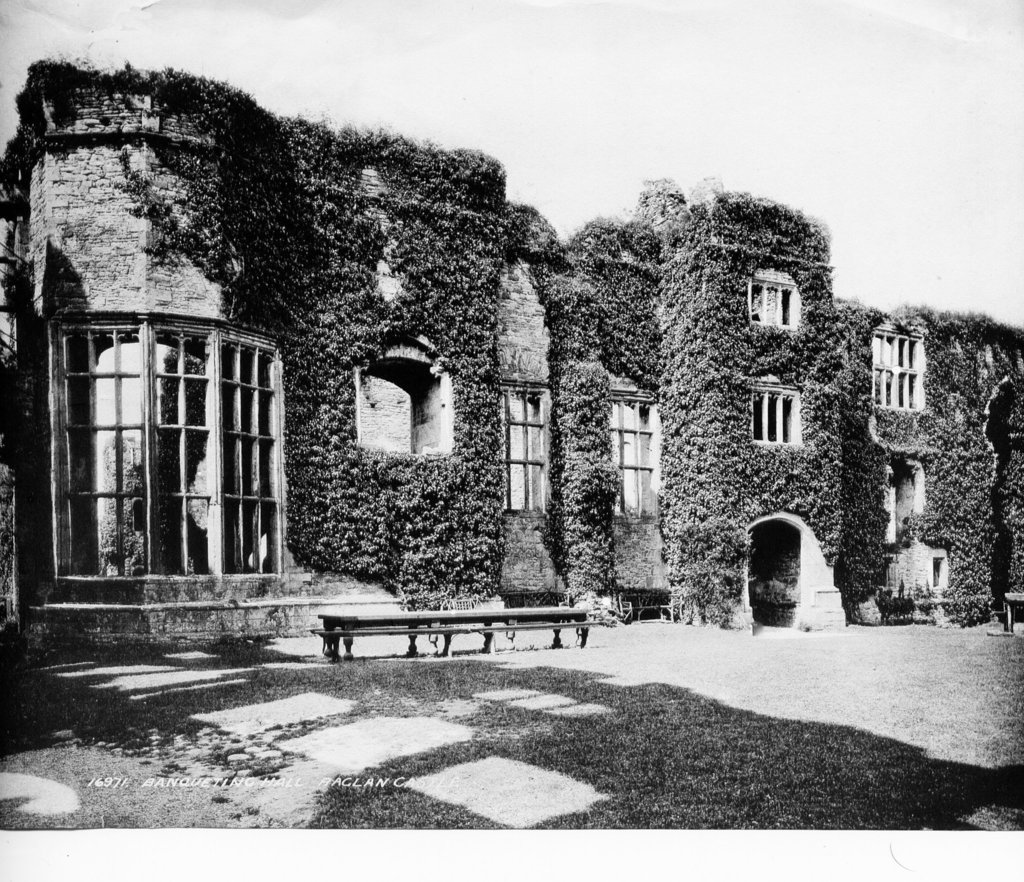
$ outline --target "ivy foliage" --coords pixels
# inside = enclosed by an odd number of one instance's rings
[[[366,132],[274,116],[237,89],[179,72],[97,71],[57,62],[34,64],[18,101],[22,124],[4,159],[4,171],[24,170],[39,156],[46,130],[45,101],[57,126],[73,122],[78,104],[101,94],[151,97],[153,114],[180,115],[213,146],[152,140],[151,178],[126,166],[124,186],[153,227],[156,259],[190,261],[223,286],[224,314],[234,323],[273,335],[279,341],[283,366],[289,549],[300,566],[378,580],[416,606],[434,606],[442,597],[494,594],[502,555],[496,304],[501,269],[516,224],[505,198],[504,170],[494,159],[473,151],[442,149],[383,132]],[[354,369],[381,356],[391,344],[409,337],[426,337],[453,380],[456,450],[444,457],[376,453],[356,446]],[[383,257],[401,282],[401,294],[389,303],[376,292],[376,267]],[[161,193],[155,182],[169,171],[181,185],[174,193]],[[375,169],[382,186],[367,188],[362,170]]]
[[[693,620],[727,624],[743,586],[737,569],[747,525],[758,517],[785,511],[801,517],[815,533],[828,562],[834,563],[842,548],[841,484],[842,480],[841,396],[834,383],[843,366],[836,310],[831,297],[827,234],[799,212],[746,194],[728,193],[692,207],[683,245],[668,262],[664,279],[665,359],[662,393],[663,528],[670,583]],[[752,391],[761,382],[776,382],[800,391],[802,445],[753,444],[749,419]],[[754,324],[748,318],[747,282],[759,268],[790,273],[801,294],[801,320],[796,331]],[[694,578],[710,561],[722,561],[706,577]],[[716,571],[714,591],[708,583]]]
[[[913,412],[877,409],[875,434],[888,456],[911,457],[921,462],[925,477],[925,510],[911,526],[913,535],[925,544],[949,551],[949,570],[943,612],[952,622],[966,626],[987,621],[994,604],[1000,605],[1004,592],[1024,587],[1022,560],[1024,479],[1020,466],[1024,456],[1024,409],[1017,393],[1024,375],[1024,334],[983,316],[946,313],[926,308],[903,308],[894,315],[901,327],[923,334],[926,365],[924,376],[925,409]]]
[[[533,249],[531,262],[550,332],[549,359],[552,401],[550,475],[551,493],[548,511],[547,540],[571,598],[614,589],[613,512],[621,477],[610,456],[609,435],[612,379],[617,378],[654,393],[660,371],[660,333],[657,304],[660,275],[660,241],[647,225],[636,222],[597,220],[585,226],[563,248]]]

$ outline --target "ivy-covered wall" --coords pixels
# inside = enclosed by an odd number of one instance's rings
[[[474,151],[441,149],[387,133],[359,131],[271,115],[237,89],[178,72],[96,71],[50,61],[34,65],[18,102],[22,122],[0,165],[0,177],[26,188],[41,156],[103,155],[105,173],[148,235],[145,286],[166,293],[194,275],[221,299],[214,310],[226,320],[277,338],[283,360],[288,546],[298,567],[381,582],[415,607],[498,591],[504,550],[500,386],[502,377],[549,385],[551,412],[545,543],[570,597],[617,588],[614,498],[620,478],[609,454],[610,395],[614,384],[648,394],[658,405],[662,425],[660,517],[669,582],[690,621],[731,623],[743,592],[751,521],[780,511],[796,515],[814,532],[850,615],[876,591],[886,547],[886,468],[893,456],[915,457],[925,466],[927,503],[915,536],[950,553],[947,615],[963,625],[984,619],[994,596],[1024,585],[1023,334],[983,318],[909,309],[892,318],[922,332],[927,354],[926,409],[916,414],[881,411],[872,404],[871,331],[889,316],[832,298],[828,233],[800,212],[747,194],[710,192],[690,205],[669,181],[647,186],[633,220],[595,220],[563,243],[535,210],[506,202],[504,172],[496,161]],[[380,453],[356,446],[354,371],[409,337],[429,340],[437,366],[450,373],[454,391],[455,450],[449,457]],[[754,445],[750,425],[751,389],[766,381],[800,391],[802,445]],[[791,274],[800,292],[801,321],[794,331],[750,323],[747,283],[757,269]],[[502,278],[541,303],[548,337],[546,365],[540,351],[499,350]],[[35,268],[63,285],[46,249]],[[43,312],[75,305],[43,296]],[[26,280],[27,289],[50,291],[39,278]]]
[[[134,201],[134,213],[150,222],[148,253],[157,265],[192,264],[223,291],[222,313],[233,323],[272,335],[280,342],[283,365],[289,549],[300,567],[379,580],[414,605],[435,605],[442,596],[492,594],[497,588],[502,549],[495,303],[511,224],[501,165],[474,151],[449,151],[380,132],[334,131],[324,125],[273,116],[232,87],[173,71],[142,73],[129,68],[108,74],[47,61],[33,66],[18,102],[22,123],[3,160],[4,176],[23,181],[44,151],[87,151],[107,143],[148,146],[154,157],[144,171],[123,162],[120,185]],[[456,447],[452,456],[384,455],[356,447],[354,369],[383,354],[389,344],[407,337],[426,338],[453,381]],[[401,286],[390,302],[377,293],[377,267],[383,258]],[[364,169],[374,169],[380,184],[368,188]]]
[[[1020,520],[1024,488],[1020,463],[1024,450],[1024,413],[1018,392],[1024,379],[1024,333],[982,316],[945,313],[925,308],[902,308],[891,317],[901,326],[922,334],[927,364],[924,376],[925,408],[915,412],[876,408],[874,434],[886,455],[911,457],[921,463],[925,477],[925,505],[923,516],[910,525],[919,541],[949,552],[949,571],[943,612],[953,621],[965,625],[987,621],[994,601],[998,604],[1007,590],[1021,590],[1024,584],[1021,562],[1024,521]],[[859,314],[876,324],[881,317],[872,310],[861,309]]]

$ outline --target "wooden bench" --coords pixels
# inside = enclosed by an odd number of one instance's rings
[[[551,630],[555,633],[552,648],[562,647],[560,632],[565,628],[575,628],[579,636],[581,648],[585,648],[590,627],[606,624],[591,619],[587,610],[567,607],[453,610],[382,614],[347,614],[343,611],[334,611],[318,614],[324,627],[310,630],[323,639],[323,653],[336,662],[339,657],[339,643],[345,643],[345,661],[353,660],[352,646],[356,636],[404,635],[410,640],[406,658],[419,656],[416,641],[421,636],[443,638],[442,656],[449,656],[452,637],[462,634],[478,634],[484,637],[483,653],[493,652],[493,637],[495,633],[505,632],[513,635],[520,631]]]

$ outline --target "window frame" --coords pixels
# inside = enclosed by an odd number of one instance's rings
[[[757,270],[748,281],[747,292],[748,320],[751,324],[766,327],[773,327],[788,331],[794,331],[799,328],[801,319],[801,299],[799,289],[794,279],[788,274],[772,270]],[[775,314],[771,321],[765,318],[766,305],[762,291],[768,287],[775,287],[780,290],[776,302]],[[754,287],[761,287],[758,295],[763,305],[755,318],[754,300]],[[785,299],[782,295],[788,291],[789,295],[788,302],[788,322],[782,321],[786,311],[784,307]]]
[[[610,397],[612,412],[610,422],[613,461],[621,474],[615,508],[615,514],[633,518],[656,517],[659,512],[657,488],[660,465],[660,423],[656,400],[650,396],[633,392],[613,392]],[[628,428],[622,424],[623,406],[645,407],[649,409],[648,429]],[[628,471],[632,473],[638,508],[634,511],[626,507],[626,488],[629,478]],[[625,442],[627,434],[633,436],[636,463],[628,464],[624,463]],[[652,508],[645,509],[642,478],[644,472],[650,473]],[[648,465],[639,464],[640,436],[649,437]]]
[[[799,390],[793,387],[765,384],[757,384],[750,391],[750,436],[753,443],[761,446],[780,447],[797,447],[803,444],[802,431],[801,396]],[[790,440],[772,439],[767,437],[771,422],[769,409],[769,403],[772,396],[777,397],[775,416],[776,435],[781,434],[784,438],[785,414],[785,401],[789,399],[792,403],[790,413]],[[762,438],[757,437],[757,422],[756,415],[760,406]]]
[[[49,335],[51,392],[50,398],[52,499],[55,573],[62,579],[105,580],[138,580],[278,577],[283,571],[286,514],[283,453],[283,420],[284,406],[279,348],[273,340],[213,319],[207,321],[167,315],[135,314],[93,314],[65,316],[50,322]],[[142,420],[142,497],[145,508],[145,565],[143,574],[121,572],[117,575],[73,572],[70,501],[73,495],[70,480],[69,417],[67,395],[68,362],[66,341],[75,335],[115,332],[136,332],[141,346],[140,376]],[[274,502],[277,520],[272,546],[268,548],[273,564],[268,570],[236,571],[229,564],[224,533],[225,494],[223,458],[226,432],[223,420],[223,346],[228,344],[253,348],[270,354],[268,391],[271,399],[268,427],[274,453],[269,474],[273,494],[263,500]],[[207,494],[196,494],[181,488],[175,493],[161,493],[159,470],[159,436],[161,428],[186,433],[185,425],[164,424],[158,411],[158,382],[170,375],[157,362],[157,337],[206,337],[207,427]],[[207,536],[208,573],[188,573],[186,561],[174,572],[163,572],[159,524],[161,500],[168,495],[179,499],[209,497]],[[181,526],[185,530],[187,506],[182,505]],[[179,379],[187,377],[182,363]]]
[[[510,384],[505,382],[501,386],[501,403],[500,408],[502,435],[503,491],[504,513],[515,514],[530,513],[543,514],[547,511],[549,487],[548,480],[550,403],[546,388],[522,383]],[[512,469],[518,465],[523,471],[524,507],[512,507]],[[540,457],[530,457],[530,429],[536,429],[543,447]],[[512,431],[521,428],[523,457],[512,457]],[[510,405],[512,394],[521,397],[523,410],[523,420],[513,420]],[[527,406],[529,398],[536,396],[539,400],[540,419],[536,422],[529,419]],[[532,477],[535,473],[540,487],[535,494],[530,490],[533,486]]]
[[[882,325],[874,329],[872,335],[872,360],[871,393],[874,406],[896,411],[915,412],[923,410],[925,406],[925,383],[926,361],[923,335],[899,330],[893,325]],[[904,352],[909,365],[900,364]],[[885,374],[892,374],[892,382],[886,382]],[[895,391],[896,402],[892,400]]]

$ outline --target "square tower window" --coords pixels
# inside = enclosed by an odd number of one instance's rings
[[[654,514],[657,510],[657,480],[659,441],[657,430],[658,424],[656,406],[649,401],[624,399],[612,401],[611,437],[613,458],[620,471],[621,477],[619,493],[616,507],[619,512],[633,515]]]
[[[893,330],[882,328],[875,331],[873,337],[873,397],[875,404],[882,407],[905,410],[921,410],[924,406],[924,348],[922,337],[897,333]]]
[[[748,306],[750,321],[756,324],[769,325],[792,330],[799,326],[800,312],[800,301],[799,292],[792,277],[787,274],[768,270],[759,270],[748,284]]]
[[[767,444],[801,444],[800,406],[799,395],[795,390],[781,389],[755,389],[751,399],[751,428],[753,441]]]
[[[504,439],[505,507],[507,511],[543,511],[545,507],[546,437],[546,397],[539,389],[507,388],[502,391],[502,420]]]

